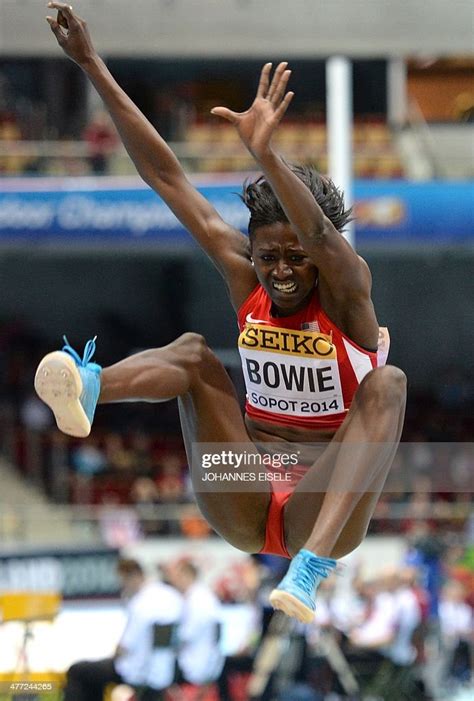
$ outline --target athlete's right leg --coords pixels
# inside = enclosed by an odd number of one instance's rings
[[[198,334],[186,333],[165,347],[146,351],[130,357],[103,371],[100,403],[139,399],[154,401],[178,397],[182,430],[197,502],[203,514],[210,524],[220,535],[237,548],[250,552],[258,552],[264,545],[266,520],[270,493],[254,490],[254,483],[250,482],[248,491],[236,492],[218,490],[204,491],[202,477],[203,469],[193,455],[193,443],[238,443],[247,453],[255,453],[255,448],[249,439],[233,384],[221,363]],[[244,467],[241,472],[249,472],[249,467]],[[233,472],[239,469],[232,467]]]
[[[264,546],[266,519],[269,502],[269,492],[255,491],[252,482],[247,483],[250,488],[246,492],[203,491],[202,468],[193,457],[193,443],[239,443],[246,452],[255,453],[255,448],[249,439],[233,384],[223,366],[199,334],[186,333],[167,346],[139,353],[103,370],[99,403],[117,402],[133,400],[157,401],[178,397],[182,430],[197,502],[203,514],[214,530],[237,548],[250,552],[257,552]],[[250,468],[246,467],[240,471],[248,473]],[[233,473],[239,469],[232,467]]]
[[[99,403],[134,401],[156,402],[178,397],[183,431],[197,502],[213,529],[238,549],[257,553],[264,545],[266,519],[270,496],[268,491],[254,491],[251,482],[246,483],[251,489],[242,492],[204,491],[200,465],[192,461],[192,443],[239,443],[247,453],[256,453],[255,448],[248,437],[234,388],[223,366],[199,334],[186,333],[167,346],[135,354],[101,371]],[[52,369],[50,357],[55,362],[68,361],[57,352],[46,357],[39,366],[35,383],[39,394],[54,411],[59,426],[63,431],[65,403],[62,396],[54,397],[50,380],[54,369],[55,376],[69,373],[69,367]],[[71,391],[70,380],[64,378],[65,386],[55,383],[53,390],[61,395]],[[231,467],[233,472],[252,472],[248,467]],[[59,420],[58,411],[64,412]]]

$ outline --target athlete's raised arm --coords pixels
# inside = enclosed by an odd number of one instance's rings
[[[272,64],[268,63],[263,67],[255,100],[247,111],[238,114],[224,107],[216,107],[211,112],[228,120],[235,126],[241,139],[260,167],[278,199],[289,221],[293,225],[301,245],[319,269],[320,280],[333,300],[330,308],[345,309],[357,309],[364,322],[369,321],[371,329],[369,335],[376,347],[378,328],[370,299],[371,277],[367,265],[357,254],[336,228],[317,202],[312,192],[274,150],[270,142],[293,97],[294,92],[285,92],[291,73],[285,61],[278,65],[270,81]],[[326,179],[328,186],[334,188],[333,184]]]
[[[99,93],[117,128],[123,143],[143,180],[159,194],[210,257],[226,280],[234,307],[239,307],[257,282],[251,264],[247,237],[235,228],[224,222],[212,205],[194,188],[187,178],[179,162],[167,144],[133,102],[119,86],[94,48],[86,22],[75,14],[70,5],[51,1],[47,7],[58,11],[57,18],[46,17],[51,29],[64,53],[81,67]]]

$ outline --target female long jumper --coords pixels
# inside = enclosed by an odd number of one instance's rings
[[[363,540],[401,435],[406,395],[406,377],[394,366],[377,367],[378,324],[371,299],[371,276],[368,267],[340,233],[350,215],[335,184],[312,169],[287,165],[273,148],[272,139],[294,95],[286,90],[290,74],[286,62],[263,66],[255,100],[247,111],[240,113],[216,106],[211,113],[232,123],[264,176],[244,186],[243,199],[250,212],[249,237],[229,225],[189,182],[173,152],[112,77],[92,45],[86,23],[66,4],[51,2],[58,15],[46,18],[62,50],[84,70],[103,100],[141,177],[159,194],[216,265],[225,282],[240,325],[239,346],[247,388],[246,413],[242,418],[235,391],[226,371],[201,336],[188,332],[167,346],[139,353],[105,369],[90,361],[96,344],[88,342],[82,359],[69,345],[44,357],[34,380],[38,395],[52,408],[60,430],[78,437],[90,433],[96,404],[129,400],[152,401],[178,398],[183,434],[190,463],[192,444],[237,444],[241,453],[256,454],[256,444],[279,444],[289,453],[293,445],[324,444],[323,450],[305,464],[287,490],[277,490],[268,483],[258,490],[217,492],[201,490],[203,474],[198,465],[191,466],[198,505],[214,530],[234,546],[246,552],[272,552],[292,558],[288,573],[269,598],[274,607],[307,623],[313,618],[317,585],[334,569],[337,559],[352,551]],[[248,464],[234,469],[249,472]],[[321,490],[321,475],[328,476]]]

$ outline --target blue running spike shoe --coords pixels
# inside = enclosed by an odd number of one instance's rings
[[[63,336],[65,344],[62,350],[50,353],[43,358],[37,369],[34,383],[37,394],[53,410],[58,428],[63,432],[74,437],[86,437],[90,433],[94,415],[100,392],[100,377],[101,367],[97,364],[90,361],[96,350],[95,338],[86,342],[82,359]]]
[[[274,609],[280,610],[289,616],[295,618],[303,623],[309,623],[314,619],[316,590],[322,579],[327,577],[336,566],[336,560],[317,556],[308,550],[302,548],[292,560],[286,575],[270,595],[270,602]]]

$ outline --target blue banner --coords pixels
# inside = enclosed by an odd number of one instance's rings
[[[33,592],[50,591],[59,592],[64,599],[119,597],[119,582],[116,571],[119,555],[119,550],[107,546],[89,547],[78,546],[77,548],[32,549],[24,551],[0,552],[0,590],[4,592],[35,591]]]
[[[115,178],[79,178],[71,179],[41,178],[6,178],[0,181],[0,242],[17,242],[21,240],[32,242],[65,241],[83,242],[121,241],[177,245],[188,245],[192,239],[161,199],[138,180]],[[354,189],[357,244],[409,245],[414,244],[464,244],[474,242],[474,182],[434,182],[412,183],[401,181],[356,181]],[[198,188],[229,223],[246,232],[249,214],[237,195],[242,183],[228,184],[228,178],[226,184],[204,184]]]

